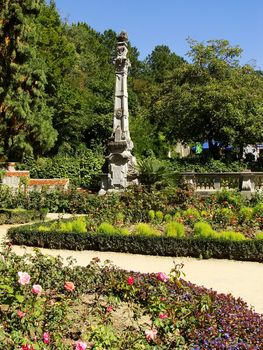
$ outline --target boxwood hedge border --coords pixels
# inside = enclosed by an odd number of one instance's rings
[[[7,235],[13,244],[54,249],[62,249],[82,251],[85,250],[108,251],[137,254],[178,257],[184,257],[228,259],[243,261],[263,262],[263,240],[259,240],[253,239],[241,241],[222,240],[207,238],[181,238],[153,236],[112,234],[86,232],[88,233],[65,232],[57,231],[47,232],[39,231],[36,224],[10,228]]]

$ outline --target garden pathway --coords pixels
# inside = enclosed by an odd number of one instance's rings
[[[88,264],[93,257],[98,257],[102,261],[109,260],[115,265],[123,269],[144,272],[157,272],[161,271],[167,273],[173,268],[174,264],[184,263],[183,271],[185,275],[184,279],[196,284],[204,286],[226,294],[230,293],[236,297],[240,297],[247,302],[249,306],[253,306],[256,312],[263,314],[263,264],[252,262],[242,262],[236,261],[211,259],[207,260],[202,260],[184,257],[178,258],[154,256],[108,252],[86,251],[52,250],[48,249],[40,249],[43,253],[55,256],[59,255],[64,258],[71,256],[77,260],[77,264],[84,266]],[[32,252],[33,248],[27,247],[13,246],[14,252],[21,255],[27,252]],[[12,225],[0,225],[0,240],[4,240],[7,229]],[[54,214],[48,216],[54,218]]]

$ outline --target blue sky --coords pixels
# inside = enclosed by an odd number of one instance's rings
[[[239,45],[243,50],[241,63],[255,64],[257,68],[263,70],[263,0],[122,0],[56,0],[57,7],[62,17],[67,19],[70,23],[75,22],[86,22],[95,30],[102,32],[107,29],[112,29],[119,33],[122,29],[127,31],[131,43],[139,50],[141,59],[145,58],[156,46],[161,44],[168,45],[172,51],[181,56],[185,56],[189,48],[185,38],[189,37],[198,41],[204,41],[212,39],[227,39],[232,46]]]

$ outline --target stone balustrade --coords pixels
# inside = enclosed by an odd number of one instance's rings
[[[237,190],[243,192],[263,192],[263,172],[252,172],[249,171],[245,172],[227,172],[223,173],[219,172],[215,173],[201,173],[189,172],[181,173],[183,183],[190,184],[198,192],[204,192],[211,193],[222,190],[224,188],[228,190]]]

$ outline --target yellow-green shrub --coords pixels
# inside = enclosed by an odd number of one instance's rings
[[[212,228],[210,224],[205,222],[197,222],[194,226],[194,236],[197,237],[201,237],[210,238],[215,237],[216,233],[215,232]]]
[[[104,222],[100,224],[96,231],[99,233],[114,234],[118,233],[115,231],[117,231],[110,223]]]
[[[135,228],[135,233],[139,235],[145,235],[150,236],[155,235],[159,235],[160,233],[159,231],[153,228],[149,225],[145,223],[139,223]]]
[[[222,231],[218,233],[217,236],[218,239],[226,240],[239,241],[244,240],[246,239],[244,235],[242,233],[233,231]]]
[[[167,223],[165,226],[165,231],[164,231],[166,236],[171,237],[184,237],[185,235],[185,229],[183,224],[175,221],[174,221]]]
[[[263,240],[263,232],[260,232],[256,234],[255,239],[259,240]]]

